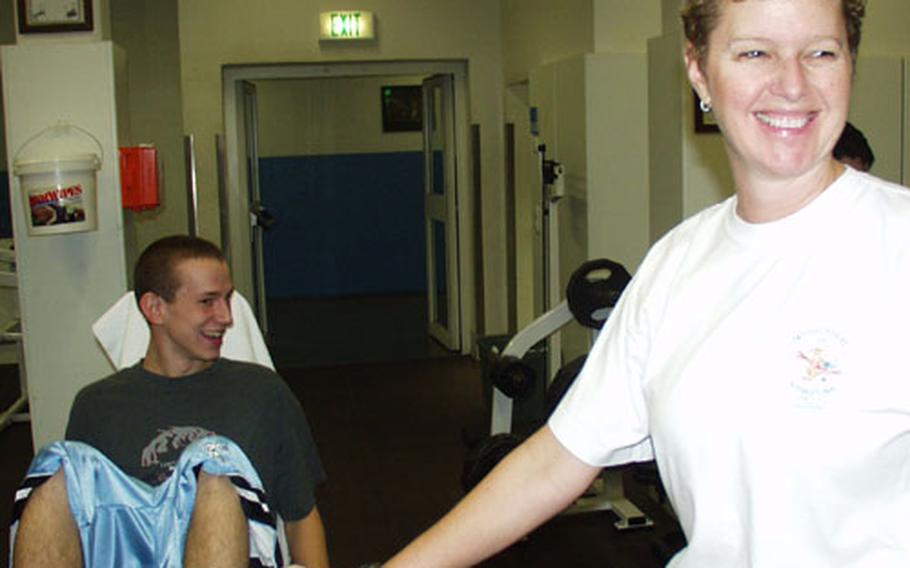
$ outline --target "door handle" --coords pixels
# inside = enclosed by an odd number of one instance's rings
[[[251,222],[253,226],[258,226],[264,230],[268,230],[277,223],[277,219],[269,212],[261,202],[253,202],[250,207]]]

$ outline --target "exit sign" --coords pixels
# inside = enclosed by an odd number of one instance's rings
[[[374,39],[374,20],[373,13],[368,11],[348,10],[350,11],[341,11],[325,12],[320,14],[320,40],[353,40]]]

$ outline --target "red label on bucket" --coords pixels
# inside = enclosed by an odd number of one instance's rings
[[[85,211],[83,201],[84,189],[79,184],[61,188],[45,188],[34,190],[28,192],[28,199],[31,211],[32,226],[36,227],[81,222],[85,220]]]

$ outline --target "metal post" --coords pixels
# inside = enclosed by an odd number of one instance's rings
[[[224,135],[219,133],[215,135],[218,195],[219,201],[220,230],[221,240],[221,249],[229,264],[231,251],[230,244],[230,219],[227,186],[226,181],[227,169],[225,139]]]
[[[188,234],[191,236],[198,236],[198,199],[195,156],[194,143],[194,137],[192,134],[184,135],[184,143],[185,159],[187,171],[187,202]]]

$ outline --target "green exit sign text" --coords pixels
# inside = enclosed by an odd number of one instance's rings
[[[327,12],[320,14],[320,40],[353,40],[374,39],[373,12],[356,11],[345,11]]]

